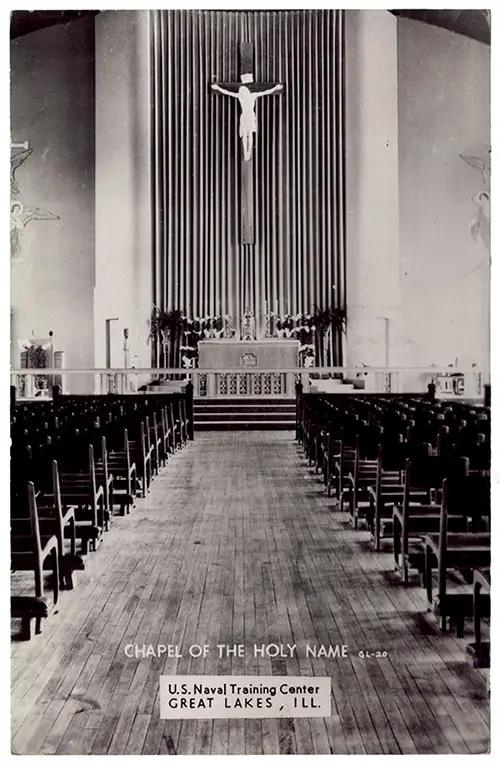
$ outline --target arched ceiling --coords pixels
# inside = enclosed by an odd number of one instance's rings
[[[51,10],[49,11],[13,11],[11,14],[10,37],[13,39],[21,36],[53,25],[67,23],[74,20],[89,16],[96,16],[100,11],[65,11]]]
[[[483,10],[390,10],[394,15],[409,18],[448,29],[456,33],[468,36],[490,45],[490,25],[487,11]],[[15,38],[42,28],[56,24],[66,23],[85,16],[95,16],[100,11],[13,11],[11,15],[11,38]]]
[[[426,23],[445,28],[456,33],[467,36],[487,44],[491,44],[491,37],[489,15],[489,11],[485,10],[457,10],[392,10],[393,15],[414,19]]]

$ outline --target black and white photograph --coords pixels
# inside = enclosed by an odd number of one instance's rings
[[[201,3],[160,9],[5,10],[5,34],[9,34],[10,254],[10,750],[13,755],[467,755],[490,753],[491,397],[490,358],[491,14],[490,10],[303,7],[271,3],[250,9]]]

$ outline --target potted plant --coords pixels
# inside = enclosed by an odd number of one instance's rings
[[[322,309],[315,306],[313,316],[313,324],[316,330],[316,336],[318,355],[320,359],[321,365],[326,366],[328,354],[330,355],[330,361],[332,365],[336,364],[339,360],[340,351],[334,351],[334,342],[338,346],[340,333],[345,330],[346,320],[346,313],[344,308],[336,307],[330,307]],[[328,331],[330,334],[330,341],[328,347],[327,338]]]
[[[52,343],[50,339],[46,342],[42,344],[33,339],[26,339],[24,340],[18,340],[18,345],[24,355],[21,360],[22,364],[26,369],[39,369],[47,367],[48,356],[48,352],[52,347]],[[47,389],[48,379],[46,376],[36,374],[34,377],[34,386],[39,391],[38,394]],[[52,331],[48,334],[52,338]]]
[[[171,367],[179,367],[179,350],[180,342],[185,326],[185,318],[182,312],[176,309],[170,310],[163,310],[153,305],[150,323],[150,332],[149,337],[155,344],[156,364]]]

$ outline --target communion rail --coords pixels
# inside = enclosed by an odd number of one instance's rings
[[[39,400],[52,396],[52,389],[47,388],[46,380],[57,372],[60,391],[64,394],[102,394],[171,393],[180,392],[189,381],[193,384],[194,397],[207,398],[241,397],[290,398],[295,396],[296,384],[300,382],[305,392],[355,394],[385,393],[404,394],[426,394],[431,381],[435,384],[436,397],[479,401],[489,394],[489,375],[476,369],[453,367],[397,368],[375,367],[348,367],[266,368],[181,369],[177,368],[44,369],[11,369],[11,388],[17,400]]]

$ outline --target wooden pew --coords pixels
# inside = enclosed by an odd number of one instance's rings
[[[120,448],[116,442],[114,449],[107,452],[108,467],[113,476],[114,496],[114,502],[121,506],[121,514],[130,513],[130,508],[134,505],[137,493],[137,474],[136,463],[131,459],[127,428],[122,431],[122,444]]]
[[[158,428],[156,413],[154,410],[150,420],[148,416],[148,435],[151,448],[151,475],[159,475],[159,470],[162,464],[162,460],[161,437]]]
[[[384,520],[391,518],[390,528],[392,536],[392,508],[395,502],[402,499],[404,492],[404,473],[406,457],[406,449],[402,441],[402,437],[400,434],[398,441],[393,443],[384,443],[379,446],[377,456],[377,468],[375,484],[368,487],[369,506],[368,511],[368,525],[371,532],[374,549],[379,552],[381,545],[381,538],[385,531]]]
[[[335,436],[333,432],[328,431],[326,435],[324,467],[324,481],[328,497],[331,495],[332,488],[335,484],[335,463],[339,460],[342,447],[342,439]]]
[[[369,428],[364,434],[357,434],[356,439],[353,469],[347,474],[347,499],[352,521],[356,530],[360,518],[367,518],[369,513],[370,497],[369,489],[376,484],[378,465],[377,455],[379,444],[384,435],[381,427],[377,426]]]
[[[44,511],[53,511],[57,527],[57,532],[60,568],[61,574],[61,587],[70,590],[74,588],[74,572],[78,570],[85,570],[85,563],[81,556],[76,553],[77,524],[75,515],[74,508],[70,507],[63,507],[61,497],[58,467],[58,463],[54,460],[52,466],[53,491],[54,497],[53,507],[49,503]],[[69,539],[70,543],[70,550],[66,551],[64,541]]]
[[[467,572],[476,568],[489,568],[491,555],[491,536],[489,532],[469,532],[453,533],[449,531],[450,479],[445,479],[443,485],[443,495],[441,510],[439,533],[427,534],[424,539],[425,549],[425,575],[428,603],[439,618],[441,630],[445,631],[447,619],[456,629],[458,637],[463,637],[465,619],[474,615],[474,602],[473,591],[462,586],[458,589],[448,587],[448,578],[450,571]],[[480,596],[476,602],[476,617],[489,616],[489,596]],[[437,596],[433,599],[433,560],[437,560],[437,579],[438,589]]]
[[[53,494],[47,495],[40,493],[36,496],[36,507],[41,535],[46,537],[53,534],[57,537],[59,568],[59,582],[60,588],[70,590],[74,588],[74,582],[73,573],[78,570],[83,570],[85,566],[82,557],[76,554],[76,526],[74,508],[62,507],[60,493],[57,461],[52,463]],[[30,520],[17,517],[12,517],[11,522],[12,531],[15,536],[27,536],[31,535]]]
[[[104,503],[104,523],[107,530],[111,524],[114,513],[114,475],[109,469],[107,450],[106,436],[100,437],[101,445],[101,458],[95,462],[95,475],[97,489],[102,488]]]
[[[180,427],[179,423],[176,419],[173,406],[171,403],[167,408],[167,412],[168,426],[170,430],[171,434],[171,451],[174,452],[180,445]]]
[[[34,575],[34,596],[11,597],[11,617],[21,618],[22,622],[21,638],[26,640],[31,638],[31,621],[36,620],[35,633],[41,633],[41,620],[49,614],[49,605],[44,593],[44,585],[43,572],[48,563],[52,571],[53,597],[53,609],[59,600],[59,569],[58,542],[55,534],[41,535],[34,484],[30,481],[27,486],[30,516],[31,532],[29,536],[11,534],[11,571],[32,571]]]
[[[170,396],[167,403],[165,396],[105,396],[67,397],[59,395],[57,401],[51,401],[35,406],[17,405],[10,415],[13,441],[13,465],[16,473],[25,474],[24,466],[30,463],[36,478],[37,486],[49,481],[51,459],[58,459],[60,475],[80,473],[87,445],[93,444],[96,456],[96,477],[104,492],[104,524],[107,530],[111,522],[113,513],[111,503],[115,492],[120,494],[119,504],[127,511],[130,505],[124,491],[115,490],[117,484],[110,481],[116,477],[110,467],[107,477],[103,476],[106,464],[98,457],[100,434],[106,435],[109,421],[128,429],[133,463],[137,462],[132,480],[140,480],[143,494],[147,493],[152,478],[174,448],[182,447],[192,436],[192,396],[187,388],[185,395]],[[48,447],[47,456],[40,460],[39,453],[43,447]],[[140,431],[141,421],[144,425],[145,444]],[[110,442],[108,452],[117,449],[115,443]],[[31,446],[32,459],[25,456]],[[165,427],[160,425],[164,414]]]
[[[490,497],[490,478],[476,474],[471,475],[468,471],[468,460],[463,458],[455,459],[451,458],[449,464],[446,480],[447,489],[446,494],[441,489],[441,505],[434,503],[427,505],[410,507],[405,516],[400,507],[395,507],[394,511],[395,521],[401,529],[406,521],[406,535],[414,538],[413,546],[409,549],[409,544],[402,541],[407,550],[407,565],[419,571],[424,585],[426,559],[425,546],[422,538],[427,534],[434,534],[440,531],[443,511],[442,502],[446,500],[446,511],[448,532],[455,533],[489,531]],[[461,574],[467,574],[465,567]]]
[[[481,621],[483,618],[484,608],[482,605],[482,600],[483,596],[490,596],[491,582],[491,578],[490,568],[478,568],[473,570],[473,617],[475,642],[467,647],[467,652],[472,656],[474,668],[490,668],[490,643],[482,640],[481,631]],[[485,608],[488,611],[490,607]]]
[[[344,418],[340,432],[341,443],[339,457],[334,459],[333,468],[333,482],[335,490],[335,494],[339,502],[339,507],[342,512],[344,508],[344,501],[350,497],[350,487],[349,476],[353,471],[356,458],[356,446],[359,441],[358,437],[366,436],[369,431],[369,427],[366,421],[360,419],[357,414],[351,414]]]
[[[185,445],[188,439],[189,427],[190,422],[189,422],[186,409],[186,404],[185,399],[180,399],[178,402],[178,415],[180,424],[181,438],[181,448]]]
[[[149,438],[149,424],[146,416],[146,420],[142,420],[136,425],[137,439],[133,439],[129,440],[130,459],[136,464],[136,478],[141,485],[141,489],[142,497],[145,497],[150,488],[152,476],[151,462],[152,460],[152,449]]]
[[[11,618],[16,619],[21,619],[21,631],[19,636],[20,640],[30,640],[32,635],[32,623],[34,619],[36,623],[36,634],[41,633],[41,621],[49,616],[51,609],[45,597],[27,596],[21,596],[15,595],[11,597]]]
[[[457,477],[467,474],[468,464],[466,459],[441,459],[435,456],[421,458],[411,458],[406,461],[404,490],[402,503],[393,505],[393,547],[395,568],[400,570],[404,584],[408,583],[410,568],[416,568],[423,576],[425,560],[422,538],[426,533],[439,530],[440,510],[436,497],[446,475],[451,472]],[[450,516],[450,523],[456,530],[466,530],[463,512],[459,512]]]
[[[169,456],[172,451],[171,444],[171,434],[167,419],[167,406],[163,405],[160,410],[159,417],[157,423],[157,429],[159,441],[159,456],[161,465],[164,466],[168,463]]]
[[[380,551],[382,537],[389,538],[393,536],[393,515],[394,507],[403,502],[405,490],[405,481],[406,467],[409,456],[414,460],[427,459],[431,451],[430,443],[412,444],[401,442],[402,436],[398,435],[399,439],[395,443],[393,439],[383,442],[378,451],[376,484],[368,488],[369,501],[368,514],[368,523],[372,536],[372,541],[376,551]],[[412,498],[416,501],[423,501],[427,496],[427,491],[412,487]]]
[[[491,533],[446,533],[446,539],[439,534],[427,534],[424,539],[426,559],[425,566],[425,573],[428,604],[440,620],[441,631],[446,631],[446,623],[448,618],[452,627],[456,627],[457,637],[463,637],[465,618],[473,618],[473,592],[464,585],[457,589],[448,590],[448,572],[453,571],[468,570],[475,565],[485,566],[490,564],[491,546]],[[433,598],[433,557],[437,559],[438,579],[438,594]],[[489,596],[488,602],[481,602],[477,617],[489,616]]]
[[[97,542],[101,540],[106,520],[104,504],[104,491],[102,485],[97,486],[94,464],[94,454],[93,445],[88,445],[88,471],[76,473],[59,473],[59,479],[62,507],[74,507],[76,523],[75,529],[76,537],[80,539],[82,544],[82,553],[87,553],[89,547],[95,551],[97,547]]]

